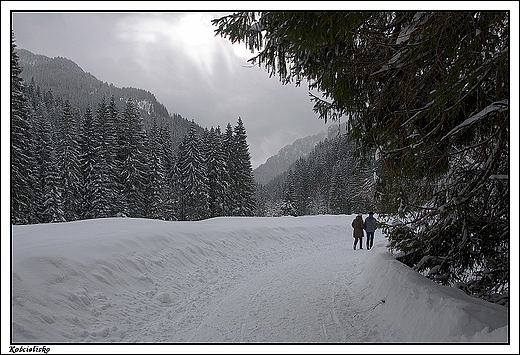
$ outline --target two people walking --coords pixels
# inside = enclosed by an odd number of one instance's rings
[[[363,221],[362,214],[358,214],[352,223],[352,227],[354,228],[353,235],[355,239],[353,249],[354,247],[354,251],[359,241],[359,248],[363,250],[363,243],[364,231],[368,232],[367,233],[367,237],[366,248],[370,250],[373,246],[374,233],[376,229],[376,220],[373,216],[373,212],[369,212],[369,217],[367,217],[365,221]]]

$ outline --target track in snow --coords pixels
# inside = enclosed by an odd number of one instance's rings
[[[356,287],[361,270],[357,267],[364,253],[372,252],[366,250],[352,251],[344,244],[321,250],[309,255],[303,255],[295,259],[274,264],[261,270],[251,279],[240,282],[222,299],[216,300],[209,307],[207,313],[200,315],[200,322],[187,341],[194,342],[273,342],[277,343],[314,342],[334,343],[339,342],[374,342],[391,341],[381,330],[380,324],[374,324],[374,314],[378,305],[366,304],[363,296]]]

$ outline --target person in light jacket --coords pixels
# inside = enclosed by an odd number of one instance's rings
[[[365,219],[364,224],[364,230],[365,228],[367,234],[367,238],[366,245],[367,249],[371,249],[373,246],[374,233],[377,227],[376,226],[376,220],[373,216],[373,212],[369,212],[369,216]]]
[[[360,249],[364,249],[362,247],[362,240],[364,236],[364,223],[362,218],[362,214],[358,214],[356,218],[354,219],[352,223],[352,227],[354,228],[353,235],[355,239],[353,248],[356,249],[356,246],[359,240]]]

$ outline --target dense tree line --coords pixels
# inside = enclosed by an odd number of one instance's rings
[[[104,99],[114,97],[115,108],[120,112],[124,112],[127,98],[131,97],[137,106],[146,130],[150,131],[155,120],[158,125],[166,125],[169,130],[175,151],[190,128],[191,122],[177,113],[170,114],[167,110],[155,97],[151,92],[136,88],[128,87],[120,88],[97,79],[92,74],[84,72],[77,64],[68,59],[60,57],[50,58],[46,56],[32,53],[24,49],[17,49],[17,54],[19,58],[19,64],[24,68],[21,72],[21,78],[26,82],[36,86],[35,81],[42,93],[51,92],[53,97],[59,98],[63,101],[68,101],[72,107],[79,109],[79,114],[83,115],[89,106],[92,110]],[[197,127],[199,133],[204,129]]]
[[[335,137],[331,137],[317,144],[310,154],[297,160],[288,171],[264,186],[259,185],[257,196],[259,209],[258,214],[268,216],[292,215],[341,214],[364,213],[376,208],[374,189],[378,172],[374,158],[358,159],[354,150],[356,148],[347,135],[339,134]]]
[[[389,245],[399,259],[431,279],[444,285],[462,285],[469,294],[507,305],[509,292],[509,101],[510,89],[509,72],[510,24],[509,11],[381,12],[353,12],[239,12],[213,21],[217,33],[235,42],[241,42],[257,53],[250,62],[266,68],[270,75],[278,75],[282,84],[308,82],[314,110],[324,121],[348,115],[348,132],[361,154],[374,154],[382,168],[375,189],[380,211],[387,214]]]
[[[19,65],[15,42],[12,34],[11,57],[11,141],[12,145],[11,220],[13,224],[26,224],[70,221],[82,219],[123,216],[169,220],[197,220],[218,216],[253,216],[255,211],[254,186],[246,132],[241,117],[233,129],[229,123],[224,135],[216,128],[200,130],[193,122],[179,147],[175,147],[169,126],[155,118],[147,129],[135,101],[129,98],[122,113],[118,110],[114,97],[102,99],[95,107],[78,108],[49,91],[43,92],[33,80],[27,85],[20,76],[22,69]]]

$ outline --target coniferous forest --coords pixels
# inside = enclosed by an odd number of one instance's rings
[[[11,140],[12,144],[11,221],[14,225],[71,221],[82,219],[113,217],[134,217],[170,220],[198,220],[218,216],[252,216],[255,212],[255,189],[245,127],[240,116],[234,128],[229,122],[224,133],[219,128],[202,129],[192,121],[188,131],[178,146],[173,138],[175,134],[167,121],[151,118],[146,126],[134,98],[128,98],[120,111],[114,97],[104,97],[94,106],[76,107],[68,100],[54,95],[52,90],[44,91],[32,80],[28,85],[21,77],[22,70],[16,50],[14,32],[11,47]]]
[[[318,143],[308,155],[300,158],[284,173],[264,185],[257,185],[257,203],[258,215],[273,216],[291,215],[295,216],[325,214],[349,214],[365,212],[377,209],[377,202],[375,198],[375,186],[377,181],[378,167],[376,161],[373,156],[360,157],[348,136],[338,133]]]

